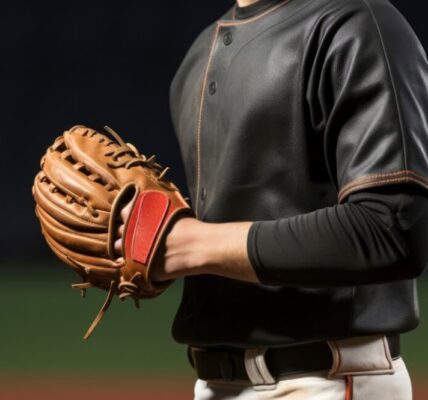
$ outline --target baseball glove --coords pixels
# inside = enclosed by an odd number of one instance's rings
[[[159,283],[151,280],[151,272],[159,257],[159,247],[176,218],[183,215],[194,216],[193,212],[174,184],[164,178],[168,168],[162,168],[155,160],[154,155],[148,158],[137,150],[132,144],[126,143],[112,129],[105,127],[112,138],[84,126],[79,125],[73,127],[55,140],[41,160],[41,171],[36,175],[33,187],[33,194],[36,204],[35,210],[40,222],[43,235],[53,252],[83,278],[83,282],[71,286],[80,289],[83,297],[87,288],[96,287],[109,291],[106,300],[84,337],[89,337],[103,316],[115,295],[122,299],[132,297],[138,306],[138,299],[155,297],[162,293],[172,281]],[[122,258],[115,253],[114,244],[118,228],[123,222],[124,226]],[[120,212],[128,202],[133,202],[127,221],[121,221]]]

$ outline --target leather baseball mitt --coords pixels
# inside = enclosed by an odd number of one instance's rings
[[[35,210],[41,225],[42,232],[49,246],[58,257],[82,277],[83,282],[71,286],[81,290],[83,297],[87,288],[97,287],[108,291],[107,299],[84,337],[89,337],[109,306],[115,294],[121,299],[132,297],[138,306],[138,299],[155,297],[163,292],[172,281],[160,283],[151,280],[151,270],[159,258],[159,247],[175,219],[183,215],[194,216],[193,212],[174,184],[164,178],[168,168],[162,168],[155,160],[154,156],[147,158],[132,145],[123,141],[118,134],[109,128],[105,127],[111,137],[84,126],[79,125],[73,127],[55,140],[41,160],[41,171],[36,175],[33,187],[33,194],[36,204]],[[114,247],[118,226],[123,223],[125,227],[123,237],[124,244],[122,257],[115,254]],[[120,212],[129,201],[133,205],[126,221],[121,221]]]

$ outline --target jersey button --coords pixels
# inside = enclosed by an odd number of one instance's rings
[[[230,45],[233,41],[233,34],[229,31],[225,33],[223,37],[223,42],[226,46]]]
[[[202,187],[201,192],[201,193],[200,197],[203,202],[206,199],[207,193],[206,187]]]
[[[208,89],[210,95],[214,95],[217,91],[217,83],[215,81],[211,81],[213,82],[210,82]]]

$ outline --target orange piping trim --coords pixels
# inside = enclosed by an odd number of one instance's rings
[[[378,174],[370,175],[365,177],[359,178],[349,183],[342,188],[338,195],[339,202],[345,197],[352,192],[356,190],[364,188],[373,186],[379,184],[397,183],[406,182],[414,182],[422,185],[428,189],[428,179],[421,176],[412,171],[408,170],[398,171],[398,172],[383,174]]]
[[[209,68],[212,60],[214,45],[215,45],[219,30],[219,25],[217,25],[214,31],[208,61],[205,69],[201,93],[199,110],[197,123],[196,142],[196,149],[197,153],[196,158],[196,199],[195,214],[198,215],[199,203],[200,180],[201,170],[201,136],[202,118],[202,114],[204,102],[206,86]]]
[[[200,179],[201,175],[201,139],[202,117],[208,72],[212,61],[214,46],[221,26],[230,26],[243,25],[259,19],[273,12],[288,3],[291,0],[285,0],[257,16],[241,21],[232,21],[228,22],[224,21],[217,21],[215,30],[214,31],[208,61],[205,69],[201,93],[197,123],[196,142],[196,200],[195,213],[198,217],[199,203]],[[233,11],[233,18],[235,15],[235,5]]]
[[[345,377],[346,381],[346,385],[345,396],[345,400],[353,400],[353,377],[349,375]]]

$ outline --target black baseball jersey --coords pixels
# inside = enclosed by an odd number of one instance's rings
[[[403,16],[386,0],[262,0],[249,7],[235,7],[201,33],[186,55],[171,85],[170,101],[172,117],[182,153],[193,206],[199,219],[210,222],[255,221],[248,236],[248,254],[262,284],[258,285],[214,276],[186,277],[182,302],[174,323],[173,331],[176,341],[198,345],[263,346],[373,334],[394,334],[414,328],[418,320],[414,278],[426,267],[427,255],[422,239],[428,235],[427,191],[428,187],[428,65],[424,50]]]

